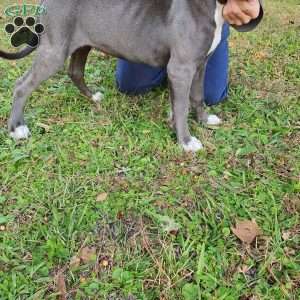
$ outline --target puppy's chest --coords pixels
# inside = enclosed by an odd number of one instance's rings
[[[224,5],[220,4],[217,0],[216,2],[215,19],[216,27],[214,35],[214,38],[210,49],[208,53],[208,55],[209,55],[216,50],[216,49],[220,43],[222,38],[222,31],[224,23],[223,13],[223,9]]]

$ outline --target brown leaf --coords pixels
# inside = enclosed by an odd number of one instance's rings
[[[247,221],[238,221],[235,228],[231,227],[232,232],[243,242],[249,244],[250,244],[254,241],[257,236],[261,234],[261,231],[255,220],[249,221],[245,220]]]
[[[84,264],[86,264],[90,262],[95,261],[96,257],[96,248],[94,247],[84,247],[86,248],[82,248],[80,252],[80,258]]]
[[[300,225],[297,224],[297,225],[292,228],[288,229],[290,230],[284,231],[282,233],[282,239],[285,241],[291,239],[292,239],[296,236],[300,235]]]
[[[110,56],[106,53],[101,51],[100,53],[99,53],[102,58],[107,58]]]
[[[288,240],[289,238],[290,240],[291,234],[289,231],[284,231],[282,234],[282,237],[284,241]]]
[[[295,256],[296,255],[296,251],[294,249],[287,247],[285,247],[284,250],[285,255],[290,256]]]
[[[124,217],[124,212],[120,211],[117,213],[117,218],[118,220],[122,220]]]
[[[112,121],[108,119],[102,119],[98,121],[97,120],[97,125],[104,126],[108,126],[112,124]]]
[[[148,233],[145,233],[143,230],[142,235],[142,240],[141,242],[142,248],[146,250],[149,249],[149,248],[151,244],[150,239]]]
[[[103,202],[107,199],[108,195],[107,193],[102,193],[98,195],[96,199],[96,202]]]
[[[80,265],[80,261],[81,261],[79,257],[75,256],[73,256],[70,261],[70,267],[71,269],[76,268],[78,268]]]
[[[25,253],[27,254],[23,257],[23,261],[32,261],[32,254],[30,253]]]
[[[238,272],[241,273],[246,274],[250,269],[250,267],[246,265],[243,265],[238,268]]]
[[[262,60],[267,58],[268,56],[268,54],[262,51],[259,51],[254,53],[254,58],[256,58],[258,60]]]
[[[59,294],[59,300],[66,300],[67,298],[67,291],[66,287],[65,278],[64,274],[61,272],[59,272],[56,277],[56,284],[57,290]]]
[[[102,261],[101,259],[100,265],[105,268],[107,268],[110,264],[110,263],[107,259],[103,259]]]
[[[36,123],[37,126],[45,130],[45,132],[48,132],[46,133],[50,132],[51,128],[49,125],[42,123],[38,123],[40,122]]]
[[[300,194],[295,194],[297,195],[286,195],[283,199],[284,203],[284,207],[286,211],[290,214],[296,214],[300,213]]]

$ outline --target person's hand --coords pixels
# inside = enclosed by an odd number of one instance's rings
[[[239,26],[246,24],[248,24],[252,19],[256,19],[259,15],[260,11],[260,4],[259,0],[228,0],[223,9],[223,16],[224,18],[229,24]]]

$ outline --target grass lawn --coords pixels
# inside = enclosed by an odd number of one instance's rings
[[[231,87],[229,101],[211,109],[226,121],[218,130],[207,129],[190,119],[193,134],[203,141],[206,150],[194,156],[184,154],[176,144],[175,136],[169,128],[166,121],[169,108],[167,89],[158,89],[142,97],[127,97],[116,91],[114,81],[115,59],[109,59],[94,51],[90,57],[86,75],[89,85],[104,92],[105,96],[100,108],[95,107],[79,94],[64,71],[42,85],[33,95],[27,105],[26,118],[32,133],[30,140],[16,143],[7,136],[6,123],[11,107],[12,92],[15,81],[29,67],[32,56],[17,62],[0,61],[0,299],[83,299],[138,300],[253,299],[300,299],[300,289],[300,93],[300,6],[297,0],[265,0],[266,16],[263,24],[254,32],[242,34],[231,31]],[[240,242],[230,229],[238,220],[256,220],[263,233],[249,246]],[[16,1],[1,0],[0,28],[8,21],[3,14],[4,7]],[[0,29],[1,48],[10,49],[7,35]]]

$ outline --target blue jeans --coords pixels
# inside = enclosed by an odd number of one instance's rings
[[[206,70],[204,86],[204,94],[206,105],[215,105],[227,98],[228,90],[228,79],[229,57],[228,41],[229,33],[229,27],[226,23],[223,28],[223,29],[221,42],[209,59]],[[127,94],[142,94],[157,86],[161,85],[166,79],[167,75],[166,68],[157,68],[142,64],[133,63],[125,60],[119,59],[117,64],[116,79],[117,86],[120,91]]]

